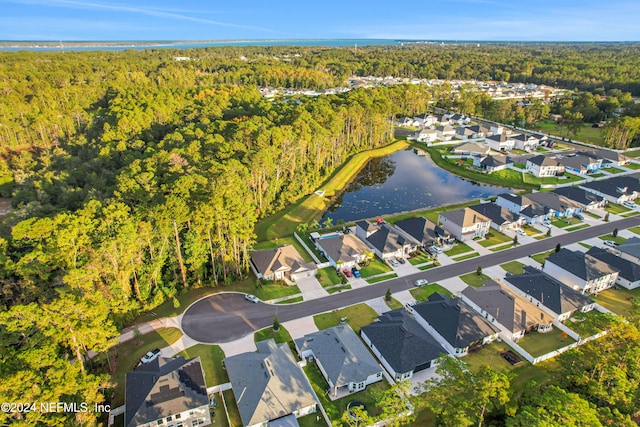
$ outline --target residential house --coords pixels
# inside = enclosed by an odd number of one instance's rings
[[[438,221],[442,228],[447,231],[458,240],[462,242],[473,240],[475,238],[484,238],[491,225],[491,220],[485,216],[475,211],[465,207],[465,208],[449,211],[441,212],[438,217]]]
[[[539,192],[521,196],[504,193],[499,195],[495,203],[503,207],[512,212],[521,215],[528,224],[540,223],[553,217],[565,217],[573,215],[582,211],[581,205],[561,195],[550,192]]]
[[[489,130],[492,135],[500,135],[504,133],[505,133],[505,128],[502,126],[495,124],[490,124],[489,126]],[[489,136],[491,135],[486,135]]]
[[[490,149],[488,146],[481,144],[471,142],[467,142],[455,147],[452,152],[457,155],[483,156],[485,156],[489,153]]]
[[[126,427],[183,425],[188,426],[205,426],[211,424],[208,393],[205,381],[205,377],[199,357],[186,360],[182,356],[172,359],[159,357],[148,363],[139,366],[133,371],[126,374],[125,383],[125,402],[124,423]]]
[[[586,312],[592,310],[595,306],[595,302],[590,299],[585,295],[564,284],[545,273],[535,268],[528,266],[524,266],[524,274],[507,276],[503,280],[521,295],[538,306],[545,309],[554,316],[554,320],[563,321],[567,319],[574,313],[578,311]]]
[[[615,177],[604,180],[588,182],[580,185],[580,187],[595,194],[603,197],[609,201],[614,203],[621,204],[628,201],[633,202],[636,198],[640,197],[640,184],[638,184],[638,180],[633,178],[632,176],[623,176],[619,177]]]
[[[351,268],[356,264],[364,261],[369,255],[371,251],[368,246],[355,236],[351,234],[335,233],[324,235],[320,235],[313,232],[311,236],[317,248],[324,255],[333,267],[338,268]]]
[[[452,243],[453,238],[449,232],[445,230],[440,226],[425,218],[421,217],[413,217],[395,222],[395,227],[408,234],[418,241],[422,247],[427,247],[435,245],[440,246]]]
[[[328,384],[332,394],[336,396],[340,388],[350,392],[357,392],[365,389],[367,385],[383,380],[383,369],[367,349],[349,325],[345,324],[309,334],[294,341],[298,352],[302,359],[312,359],[317,365]]]
[[[564,166],[559,163],[554,157],[542,155],[538,155],[526,160],[526,171],[534,176],[538,177],[561,176],[564,172]]]
[[[621,257],[630,261],[640,264],[640,238],[636,237],[632,237],[622,244],[618,245],[617,249],[619,250]]]
[[[419,142],[433,143],[439,139],[439,133],[435,130],[426,128],[422,128],[412,134],[413,139]]]
[[[317,405],[313,390],[303,371],[297,363],[287,343],[278,344],[272,339],[256,343],[257,351],[253,352],[248,352],[225,358],[223,362],[229,377],[243,426],[248,427],[262,427],[267,425],[271,422],[293,414],[297,418],[317,411]]]
[[[398,229],[387,223],[374,224],[365,220],[356,222],[356,236],[368,245],[379,258],[384,259],[399,257],[404,257],[413,252],[420,246],[420,242],[400,229]]]
[[[601,167],[603,168],[616,167],[625,165],[629,163],[629,158],[621,152],[604,149],[594,149],[585,152],[584,154],[595,159],[601,159],[602,161]]]
[[[277,248],[262,250],[256,250],[251,253],[250,266],[257,278],[268,280],[279,280],[287,278],[294,281],[303,277],[314,277],[317,272],[317,265],[311,262],[305,262],[293,245],[284,245]]]
[[[430,334],[404,309],[398,309],[381,314],[377,320],[361,329],[361,337],[394,380],[399,381],[411,378],[413,374],[436,365],[438,358],[447,353],[434,337]]]
[[[459,139],[465,140],[466,139],[475,139],[477,134],[471,129],[469,127],[465,126],[455,127],[455,137]]]
[[[595,258],[580,251],[572,251],[563,247],[561,250],[548,256],[543,267],[544,272],[574,289],[586,294],[595,294],[612,286],[618,278],[618,272],[605,263]]]
[[[581,188],[575,187],[561,187],[553,190],[552,192],[568,199],[581,206],[582,210],[587,211],[604,207],[606,203],[606,199],[603,197],[587,191]]]
[[[429,114],[422,114],[424,115],[415,116],[413,117],[414,125],[414,126],[423,127],[430,127],[436,124],[437,120],[436,116]]]
[[[506,169],[513,165],[513,161],[510,157],[503,155],[491,155],[480,158],[481,157],[475,157],[473,163],[474,166],[484,170],[488,173],[493,173],[502,170]]]
[[[501,152],[505,152],[511,150],[515,147],[515,140],[511,136],[504,133],[499,133],[501,134],[496,134],[486,137],[485,142],[492,150]]]
[[[536,204],[543,206],[552,212],[552,217],[570,217],[582,211],[582,206],[579,204],[559,194],[552,192],[535,192],[522,197],[529,203]]]
[[[449,116],[450,123],[460,125],[460,126],[469,124],[471,121],[470,117],[467,116],[463,114],[456,113]]]
[[[509,229],[516,229],[521,227],[525,223],[525,219],[518,214],[512,212],[494,203],[480,203],[480,204],[469,206],[470,209],[490,219],[492,224],[490,226],[498,231],[502,232]]]
[[[600,248],[594,246],[588,250],[586,254],[608,265],[613,270],[618,272],[618,277],[616,284],[628,289],[635,289],[640,287],[640,263],[634,262],[617,255],[607,250]]]
[[[416,126],[416,124],[414,118],[406,117],[400,117],[393,123],[397,126],[404,127],[411,127]]]
[[[468,127],[469,131],[470,129],[474,134],[473,133],[473,138],[481,138],[489,136],[493,134],[489,128],[485,126],[481,125],[473,125]]]
[[[450,298],[439,293],[434,293],[429,297],[428,301],[408,307],[409,311],[415,315],[416,321],[438,340],[441,345],[451,354],[457,357],[465,356],[469,351],[491,342],[497,338],[500,330],[475,311],[465,302],[459,298]]]
[[[464,289],[461,295],[462,300],[471,306],[489,321],[500,328],[513,342],[521,338],[527,333],[533,331],[547,332],[552,329],[553,317],[508,287],[490,279],[483,286],[478,288],[470,286]]]
[[[443,125],[445,126],[437,126],[435,130],[436,130],[438,139],[444,141],[448,141],[452,140],[456,133],[455,129],[452,127],[448,125]]]
[[[565,171],[583,175],[593,173],[597,173],[600,169],[602,160],[593,158],[585,155],[581,155],[569,155],[558,159],[558,161],[565,169]]]
[[[514,147],[517,149],[527,151],[533,151],[537,149],[540,143],[539,139],[531,134],[520,134],[516,135],[511,136],[514,141]]]
[[[443,114],[438,114],[434,116],[434,118],[433,125],[438,126],[444,126],[451,125],[451,122],[447,116]]]

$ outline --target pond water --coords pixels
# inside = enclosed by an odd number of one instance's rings
[[[397,152],[385,157],[371,159],[346,188],[344,192],[336,198],[333,204],[324,215],[321,222],[330,217],[335,222],[339,220],[349,221],[426,208],[431,208],[495,195],[509,191],[507,188],[476,183],[459,177],[435,165],[429,156],[420,156],[412,149]]]

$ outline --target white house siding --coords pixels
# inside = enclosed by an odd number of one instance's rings
[[[501,197],[498,197],[495,203],[511,212],[518,214],[520,213],[520,206],[517,204],[513,202],[507,200]]]
[[[543,267],[543,272],[573,288],[587,294],[595,293],[612,286],[617,277],[617,273],[604,275],[596,280],[586,281],[551,262],[547,260]]]
[[[635,289],[639,287],[640,287],[640,280],[638,280],[634,282],[632,282],[620,276],[619,275],[616,284],[617,284],[627,289]]]
[[[621,204],[627,201],[633,201],[637,198],[635,192],[627,195],[621,195],[617,197],[606,194],[590,188],[584,187],[580,187],[585,190],[602,197],[606,199],[607,201],[619,204]]]

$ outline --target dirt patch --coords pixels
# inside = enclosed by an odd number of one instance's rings
[[[10,210],[12,206],[11,203],[11,198],[6,198],[0,197],[0,216],[6,215]]]

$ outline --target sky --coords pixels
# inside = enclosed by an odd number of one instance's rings
[[[447,0],[433,1],[325,0],[319,1],[297,0],[172,0],[0,0],[0,40],[215,40],[280,39],[359,39],[366,38],[444,40],[581,41],[640,41],[640,0]]]

